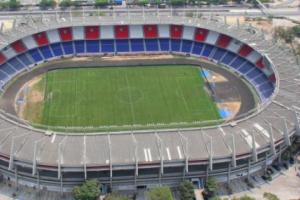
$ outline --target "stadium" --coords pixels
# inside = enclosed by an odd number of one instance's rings
[[[133,190],[160,184],[177,185],[184,179],[188,179],[202,186],[208,176],[215,176],[220,183],[249,176],[265,169],[274,162],[281,159],[281,153],[300,135],[298,117],[299,105],[299,67],[293,54],[288,48],[266,39],[262,32],[248,25],[229,26],[225,22],[203,17],[189,17],[168,13],[164,16],[156,11],[147,13],[122,14],[107,16],[93,16],[90,12],[80,17],[64,15],[17,18],[11,31],[2,31],[1,37],[0,70],[1,88],[3,92],[1,100],[0,147],[0,166],[3,177],[16,183],[48,190],[66,191],[87,179],[97,178],[101,183],[115,190]],[[119,73],[125,74],[138,90],[126,90],[139,100],[139,95],[153,103],[157,97],[150,98],[157,90],[150,94],[138,92],[151,84],[156,85],[150,81],[166,71],[165,75],[158,78],[167,83],[159,88],[173,87],[175,83],[171,76],[194,75],[197,65],[233,79],[229,88],[239,84],[241,95],[241,112],[228,121],[214,116],[206,118],[201,117],[189,119],[187,123],[161,123],[157,121],[144,121],[144,126],[135,125],[125,117],[124,126],[114,126],[108,123],[99,123],[102,127],[86,126],[80,123],[83,118],[77,117],[79,126],[75,128],[71,122],[64,126],[61,121],[43,126],[35,125],[19,117],[13,110],[15,96],[22,84],[38,75],[47,74],[48,79],[61,77],[59,82],[48,80],[47,90],[57,91],[57,83],[69,80],[60,71],[77,70],[85,67],[93,70],[91,74],[96,74],[99,67],[103,77],[101,84],[105,84],[105,77],[115,75],[110,70],[117,66]],[[181,77],[182,93],[187,92],[187,102],[193,101],[188,87],[194,87],[193,80],[199,81],[199,76],[192,80]],[[111,84],[103,89],[109,90],[126,84],[121,80],[124,75],[113,79],[119,84]],[[198,94],[193,90],[191,94],[199,95],[207,107],[210,102],[203,93]],[[103,57],[118,58],[119,62],[103,61]],[[161,111],[171,113],[171,119],[176,113],[172,107]],[[106,91],[107,96],[116,93],[123,93],[117,90]],[[85,77],[85,71],[79,71],[75,77]],[[58,110],[69,106],[63,100]],[[182,111],[179,119],[190,116]],[[64,91],[68,85],[62,84],[59,91]],[[72,83],[70,87],[76,85],[74,91],[78,91],[78,83]],[[97,91],[100,86],[94,87],[92,80],[90,87]],[[69,107],[70,112],[77,112],[75,107]],[[145,120],[151,111],[151,105],[147,111]],[[133,66],[144,65],[143,70]],[[126,57],[139,57],[135,61]],[[174,106],[181,110],[175,101]],[[168,59],[161,59],[163,54]],[[71,97],[68,102],[75,101]],[[89,61],[83,61],[88,56]],[[116,117],[122,114],[114,113]],[[82,93],[88,88],[84,87]],[[85,93],[80,96],[90,95]]]

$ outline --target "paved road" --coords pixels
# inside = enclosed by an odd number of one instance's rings
[[[150,13],[156,14],[158,13],[163,16],[179,15],[184,16],[188,13],[201,13],[201,15],[209,15],[232,16],[264,16],[266,12],[271,15],[278,16],[300,16],[300,8],[282,8],[274,9],[276,8],[268,9],[264,12],[259,9],[232,8],[225,8],[219,7],[221,8],[192,8],[162,9],[150,8],[146,9],[134,8],[126,9],[128,8],[120,8],[112,10],[106,9],[88,9],[72,10],[73,13],[84,13],[87,15],[100,13],[106,16],[111,15],[122,15],[127,16],[128,14],[133,15],[138,13],[141,14],[144,12],[146,14],[152,14]],[[0,19],[10,19],[16,16],[31,15],[47,15],[66,14],[70,13],[70,10],[64,10],[66,11],[58,10],[33,10],[29,11],[22,10],[18,11],[0,11]]]

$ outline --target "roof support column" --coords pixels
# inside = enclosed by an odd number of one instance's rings
[[[231,171],[231,165],[232,165],[229,161],[228,166],[228,170],[227,177],[227,181],[228,185],[230,185],[230,181]]]
[[[235,136],[234,135],[230,135],[232,136],[232,167],[234,167],[235,169],[236,165],[236,151],[235,140]]]
[[[109,151],[109,161],[110,167],[109,165],[110,171],[110,185],[112,189],[112,178],[113,174],[112,171],[113,173],[112,168],[112,155],[111,146],[111,142],[110,133],[108,133],[108,137]]]
[[[209,154],[209,168],[212,172],[213,168],[213,148],[212,137],[210,137],[210,141]]]
[[[138,150],[137,141],[133,133],[132,131],[131,134],[135,147],[135,176],[134,181],[136,186],[136,180],[138,176],[139,172],[138,165]]]
[[[295,127],[296,131],[296,136],[300,136],[300,134],[299,121],[297,115],[297,114],[295,110],[293,110],[294,118]]]
[[[276,151],[275,147],[274,138],[272,125],[269,123],[269,127],[270,137],[270,145],[271,151],[274,156],[276,155]]]
[[[16,189],[18,192],[18,167],[16,166],[14,171],[15,173],[15,177]]]
[[[288,130],[287,121],[284,117],[283,121],[284,125],[284,132],[283,130],[285,144],[288,146],[292,145],[291,144],[291,143]]]
[[[86,181],[87,177],[87,172],[86,157],[86,135],[84,135],[83,140],[83,144],[84,148],[83,149],[83,157],[84,171],[84,177]]]
[[[252,137],[252,160],[255,162],[257,162],[257,155],[256,144],[255,137],[253,132],[253,130],[251,135]]]
[[[251,160],[249,157],[248,162],[248,164],[247,175],[248,180],[250,177],[251,163]]]

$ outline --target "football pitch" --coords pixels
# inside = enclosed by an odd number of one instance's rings
[[[42,79],[44,83],[44,99],[41,111],[41,117],[38,121],[44,125],[57,126],[86,127],[117,126],[131,125],[164,124],[200,121],[213,120],[220,119],[216,105],[206,91],[204,87],[205,83],[201,75],[199,67],[191,66],[170,65],[170,66],[125,67],[86,68],[66,69],[60,69],[47,72]]]

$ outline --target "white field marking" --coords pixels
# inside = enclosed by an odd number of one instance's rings
[[[56,136],[56,134],[53,134],[51,141],[51,143],[54,143]]]
[[[179,146],[177,146],[177,148],[178,154],[180,159],[182,159],[182,154]]]
[[[166,149],[168,160],[171,160],[171,155],[168,147],[166,147]]]
[[[224,137],[226,134],[222,127],[219,127],[219,129],[223,135]]]
[[[147,153],[147,149],[144,148],[144,153],[146,162],[148,162],[149,161]]]
[[[252,143],[253,141],[252,140],[252,136],[244,129],[241,130],[245,138],[247,143],[248,143],[249,147],[253,148],[252,147]],[[255,140],[255,144],[258,149],[260,146]]]
[[[152,162],[152,157],[150,148],[147,149],[149,161]]]
[[[260,131],[262,134],[263,132],[263,136],[264,135],[268,138],[270,138],[270,135],[267,130],[263,128],[260,124],[256,123],[254,123],[254,127]]]

